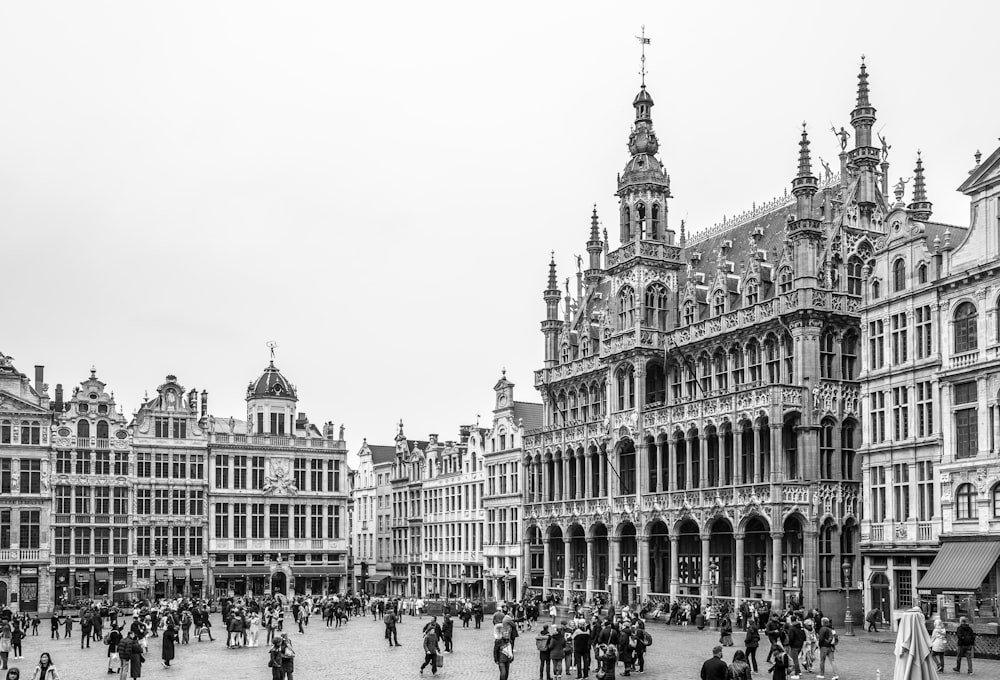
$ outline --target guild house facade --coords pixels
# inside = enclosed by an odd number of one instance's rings
[[[873,140],[876,111],[871,101],[866,67],[862,62],[849,126],[824,144],[839,147],[839,168],[814,172],[806,128],[775,148],[786,150],[791,172],[791,191],[694,235],[669,222],[670,178],[657,155],[660,149],[652,118],[653,100],[644,83],[633,102],[635,118],[628,140],[629,157],[617,180],[618,247],[613,250],[593,210],[585,258],[561,291],[553,258],[544,294],[544,367],[534,375],[544,406],[544,426],[525,433],[523,467],[526,578],[532,590],[568,597],[610,596],[615,602],[688,597],[701,601],[763,599],[779,607],[801,604],[841,617],[847,594],[858,609],[859,591],[844,590],[862,576],[859,551],[861,410],[859,342],[863,268],[875,241],[885,235],[888,213],[888,147]]]

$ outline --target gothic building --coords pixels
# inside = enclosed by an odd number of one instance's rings
[[[47,387],[43,381],[44,367],[35,365],[34,381],[13,366],[13,358],[0,353],[0,605],[16,611],[38,611],[40,602],[47,607],[52,595],[51,543],[50,532],[51,502],[50,436],[53,419]]]
[[[876,111],[870,100],[867,69],[861,64],[850,132],[840,128],[840,170],[814,174],[806,129],[798,140],[798,167],[785,194],[697,234],[689,235],[683,220],[678,231],[669,221],[670,177],[657,155],[660,149],[652,118],[653,100],[644,83],[634,101],[635,119],[628,141],[630,157],[617,180],[619,245],[612,250],[594,209],[587,243],[587,268],[578,260],[575,285],[560,291],[553,257],[544,295],[545,366],[534,375],[544,403],[544,426],[524,435],[524,537],[531,588],[568,598],[603,593],[617,601],[693,597],[705,604],[712,598],[763,598],[779,606],[801,603],[838,616],[844,609],[844,587],[861,576],[858,542],[860,465],[859,324],[863,267],[889,215],[887,145],[877,149],[872,138]]]

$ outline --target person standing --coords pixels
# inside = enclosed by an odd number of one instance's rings
[[[168,623],[162,637],[162,649],[161,654],[163,668],[171,668],[171,662],[175,656],[175,645],[178,640],[178,634],[172,623]]]
[[[713,649],[711,657],[703,663],[700,675],[701,680],[726,680],[727,676],[728,666],[723,659],[723,647],[717,644]]]
[[[437,670],[438,639],[437,630],[437,626],[433,619],[424,629],[424,636],[422,645],[425,656],[425,660],[420,667],[420,673],[422,674],[426,666],[431,665],[432,674],[436,676]]]
[[[59,680],[59,675],[55,666],[47,652],[40,655],[39,663],[34,672],[32,680]]]
[[[963,616],[956,630],[957,653],[955,671],[960,672],[962,659],[967,657],[967,669],[969,675],[973,673],[972,661],[976,634],[968,623],[968,619]]]

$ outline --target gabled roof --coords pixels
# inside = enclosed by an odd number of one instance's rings
[[[522,422],[524,430],[530,430],[542,427],[543,423],[543,405],[538,403],[514,401],[514,412],[513,416],[515,421]]]
[[[989,157],[972,171],[967,179],[958,187],[958,191],[968,194],[976,191],[984,186],[994,182],[1000,182],[1000,147],[998,147]]]

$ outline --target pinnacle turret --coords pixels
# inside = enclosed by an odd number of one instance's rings
[[[927,200],[927,196],[921,152],[918,149],[918,156],[914,170],[914,177],[913,200],[908,207],[909,212],[916,220],[923,221],[928,221],[932,213],[932,203]]]

